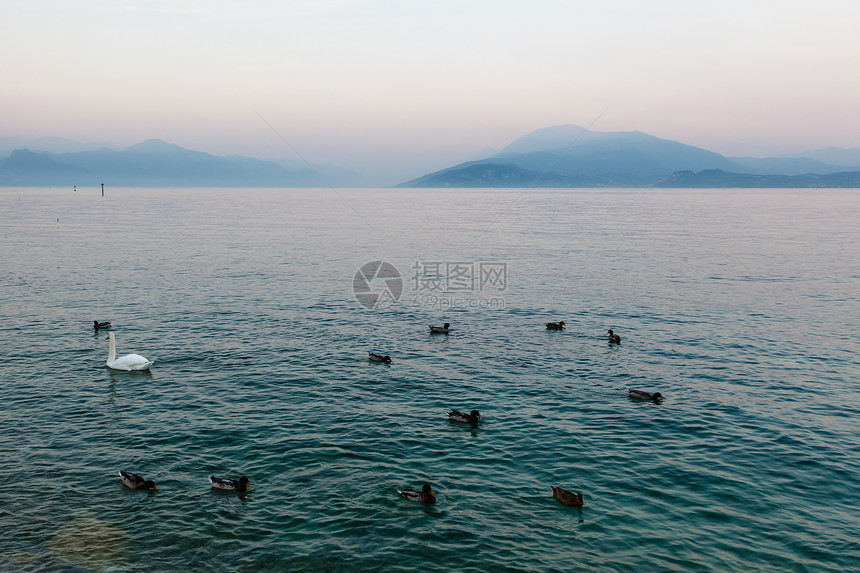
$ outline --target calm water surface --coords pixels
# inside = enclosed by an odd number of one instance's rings
[[[860,571],[860,264],[860,192],[852,190],[306,190],[114,189],[0,189],[0,571],[664,571]],[[401,299],[383,310],[366,310],[353,295],[355,271],[373,259],[388,261],[403,275]],[[120,353],[138,352],[156,361],[149,373],[108,371],[105,332],[93,333],[92,320],[111,320]],[[246,494],[212,491],[209,475],[249,476],[253,488]],[[404,502],[395,489],[431,483],[439,501],[434,507]],[[119,484],[118,469],[129,469],[157,481],[158,492],[130,491]],[[434,264],[475,271],[475,282],[424,280]],[[550,494],[550,484],[584,492],[584,508],[562,507]],[[480,409],[485,419],[475,427],[448,422],[445,409]],[[631,402],[628,387],[663,393],[662,404]],[[481,282],[480,263],[506,269],[504,282]],[[368,350],[392,355],[392,365],[368,363]],[[429,336],[427,325],[451,322],[448,336]],[[608,327],[622,335],[618,348],[605,343]],[[546,331],[543,322],[565,320],[564,332]]]

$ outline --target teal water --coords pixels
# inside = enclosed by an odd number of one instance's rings
[[[318,190],[108,189],[104,198],[97,189],[0,189],[0,571],[839,571],[860,570],[860,302],[860,265],[860,193],[852,190]],[[505,283],[429,292],[414,278],[416,263],[504,264]],[[373,259],[388,261],[403,274],[399,301],[382,310],[367,310],[353,296],[355,272]],[[93,333],[92,320],[111,320],[120,353],[138,352],[156,361],[148,374],[108,371],[105,332]],[[253,488],[246,494],[212,492],[209,475],[249,476]],[[430,483],[439,499],[435,507],[403,502],[395,490]],[[134,492],[119,485],[118,469],[129,469],[156,481],[158,492]],[[563,507],[550,495],[550,484],[584,492],[582,509]],[[450,423],[445,411],[478,408],[485,417],[477,427]],[[667,397],[661,404],[632,402],[626,389],[658,390]],[[367,362],[368,350],[392,355],[391,366]],[[448,336],[429,336],[427,324],[452,323]],[[542,323],[561,320],[568,325],[564,332],[546,332]],[[607,327],[622,334],[620,347],[605,343]]]

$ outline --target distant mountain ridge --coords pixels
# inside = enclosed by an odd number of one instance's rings
[[[828,164],[843,165],[860,166],[860,148],[852,149],[846,149],[834,147],[807,151],[799,154],[789,154],[778,156],[785,158],[796,158],[803,157],[808,158]]]
[[[5,137],[0,139],[0,158],[10,155],[13,150],[20,149],[27,149],[34,152],[65,153],[90,150],[109,149],[117,150],[118,147],[105,142],[90,142],[84,143],[61,137],[43,137],[32,139],[17,137]]]
[[[717,153],[636,131],[626,132],[592,132],[574,124],[539,129],[520,137],[493,156],[463,163],[402,183],[398,187],[639,187],[659,185],[677,172],[719,171],[725,173],[744,173],[760,175],[782,175],[791,176],[810,173],[826,174],[853,171],[850,166],[828,164],[820,160],[808,157],[752,158],[728,158]],[[842,150],[846,159],[854,157],[851,150]],[[831,148],[830,153],[819,157],[839,157]]]
[[[824,148],[803,153],[764,158],[728,157],[707,150],[637,131],[617,132],[594,132],[573,124],[539,129],[521,136],[500,150],[485,149],[462,163],[410,180],[395,187],[630,187],[677,186],[680,181],[691,187],[710,185],[718,186],[852,186],[852,173],[860,171],[860,149]],[[0,186],[83,186],[104,183],[114,186],[188,187],[365,187],[365,181],[356,173],[333,165],[318,165],[311,169],[297,159],[269,161],[235,155],[221,157],[153,139],[122,149],[99,143],[81,143],[61,138],[26,139],[9,137],[0,139]]]
[[[14,149],[7,158],[0,160],[0,186],[63,186],[107,183],[113,186],[132,187],[194,187],[323,187],[329,184],[343,186],[359,186],[359,176],[341,169],[316,168],[325,181],[310,168],[289,170],[274,162],[239,156],[218,157],[204,152],[194,151],[156,139],[150,139],[122,150],[104,148],[62,153],[36,152],[25,149]]]

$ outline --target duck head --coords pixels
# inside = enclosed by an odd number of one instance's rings
[[[154,482],[151,480],[146,480],[144,483],[145,488],[152,489],[155,491],[158,491],[158,489]]]
[[[482,417],[479,411],[477,410],[472,410],[469,415],[470,420],[476,422]]]
[[[387,355],[386,354],[383,358],[383,362],[387,364],[392,362],[392,359]]]

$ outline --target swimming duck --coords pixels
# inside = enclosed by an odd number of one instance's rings
[[[463,412],[457,410],[453,410],[447,413],[450,420],[458,422],[471,423],[473,424],[478,422],[482,417],[478,410],[473,410],[467,414]]]
[[[448,334],[450,324],[446,322],[443,327],[433,326],[429,326],[431,334]]]
[[[430,485],[425,483],[422,488],[422,491],[411,490],[407,489],[401,490],[397,490],[397,492],[408,500],[428,504],[435,504],[436,500],[435,496],[431,489]]]
[[[575,507],[579,507],[583,506],[583,497],[582,493],[576,493],[554,486],[550,486],[554,497],[562,504]]]
[[[392,362],[390,356],[386,355],[382,355],[371,352],[369,352],[369,360],[375,362],[379,362],[383,363],[388,364]]]
[[[116,358],[116,351],[115,334],[112,332],[108,334],[109,344],[109,355],[106,364],[110,369],[129,371],[144,370],[148,370],[153,362],[142,356],[137,354],[130,354]]]
[[[620,335],[615,334],[611,328],[609,331],[608,329],[608,339],[609,343],[614,344],[620,344],[621,340],[621,339]]]
[[[152,480],[146,480],[141,476],[124,470],[120,470],[119,473],[122,479],[122,483],[126,486],[132,489],[152,489],[156,492],[158,489]]]
[[[563,330],[565,325],[564,321],[559,321],[561,322],[553,323],[555,322],[546,323],[546,328],[552,330]]]
[[[633,399],[640,400],[652,401],[656,402],[659,400],[664,398],[660,392],[656,392],[652,394],[643,391],[632,389],[630,389],[628,393],[628,397]]]
[[[100,322],[96,320],[94,320],[94,329],[98,330],[99,329],[106,329],[111,327],[111,322],[107,321],[103,322]]]
[[[248,478],[246,476],[242,476],[237,480],[229,478],[221,478],[214,476],[209,476],[209,481],[212,486],[217,489],[238,491],[243,492],[251,488]]]

